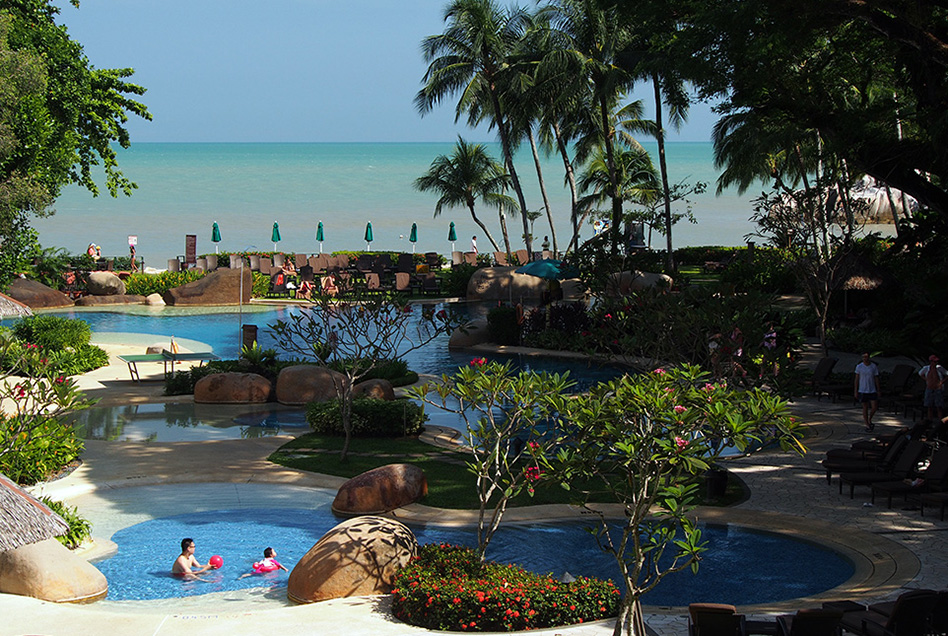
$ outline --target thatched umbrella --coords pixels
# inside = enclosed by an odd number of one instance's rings
[[[4,294],[0,293],[0,319],[8,317],[23,317],[32,315],[31,309],[27,306]]]
[[[68,533],[69,526],[62,518],[18,486],[4,475],[0,474],[0,551],[12,550],[24,545],[35,543]]]

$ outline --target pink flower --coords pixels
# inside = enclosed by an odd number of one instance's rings
[[[606,319],[610,319],[612,318],[612,314],[610,313],[608,313],[604,315],[605,320]]]
[[[525,476],[528,481],[538,481],[542,473],[539,467],[534,466],[526,468],[524,472]]]
[[[662,368],[658,368],[654,370],[653,373],[660,375],[662,375],[666,374],[666,371]]]
[[[680,414],[686,411],[688,409],[687,408],[681,405],[677,405],[673,407],[676,414]]]
[[[487,363],[487,359],[483,357],[481,358],[475,358],[470,361],[470,366],[482,366],[486,364]]]
[[[20,385],[16,385],[14,388],[15,392],[16,390],[16,394],[13,399],[17,399],[25,397],[26,393],[24,387]]]
[[[686,440],[678,436],[674,438],[677,449],[677,452],[681,452],[688,446],[689,442]]]
[[[673,389],[669,387],[666,387],[664,390],[665,394],[674,392],[673,391]]]
[[[711,391],[715,390],[715,386],[713,384],[707,383],[703,386],[703,390],[707,391]]]
[[[532,450],[536,450],[540,448],[540,444],[534,441],[530,441],[529,443],[528,441],[528,447]]]

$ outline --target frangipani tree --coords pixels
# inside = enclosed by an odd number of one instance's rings
[[[550,453],[562,440],[562,428],[559,416],[569,398],[565,394],[573,384],[566,374],[512,372],[510,363],[488,362],[483,358],[476,358],[452,376],[443,375],[439,382],[426,384],[412,391],[412,396],[426,403],[459,415],[466,424],[465,449],[471,457],[466,466],[476,477],[479,506],[477,540],[482,561],[488,544],[497,530],[510,499],[527,489],[532,497],[534,484],[541,478],[540,457]]]
[[[587,394],[562,402],[561,417],[575,428],[568,444],[561,445],[554,456],[538,455],[538,460],[567,488],[578,482],[593,484],[589,488],[605,487],[625,507],[625,518],[618,531],[601,515],[596,537],[601,548],[615,557],[625,583],[625,592],[614,634],[645,635],[639,598],[657,585],[667,574],[696,567],[704,546],[698,526],[692,516],[700,478],[722,451],[725,441],[742,451],[757,443],[777,442],[782,449],[802,451],[798,428],[783,400],[761,390],[740,391],[709,382],[709,376],[697,367],[686,366],[679,369],[658,369],[648,374],[628,375],[611,382],[594,386]],[[577,498],[585,506],[589,492],[576,492]]]

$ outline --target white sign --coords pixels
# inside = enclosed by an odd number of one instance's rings
[[[133,246],[137,245],[138,239],[137,235],[129,235],[128,238],[128,242],[129,246]]]

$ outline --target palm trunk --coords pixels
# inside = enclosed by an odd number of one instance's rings
[[[500,251],[499,247],[484,223],[478,217],[475,212],[474,204],[470,201],[468,205],[472,218],[476,224],[480,227],[492,245],[494,251]]]
[[[522,220],[525,244],[528,252],[528,259],[532,257],[532,238],[530,234],[526,202],[513,160],[513,154],[506,123],[503,117],[498,97],[495,91],[491,89],[491,94],[496,122],[504,156],[505,163],[517,196]]]
[[[509,259],[511,253],[511,249],[508,232],[505,215],[505,211],[503,205],[500,206],[499,216],[500,224],[506,253]]]
[[[667,259],[667,265],[670,275],[676,271],[676,263],[674,257],[673,245],[671,204],[665,148],[662,109],[661,90],[657,74],[653,76],[653,83],[656,113],[655,117],[656,127],[656,139],[658,148],[660,171],[662,181],[664,204],[664,219],[666,239]]]
[[[552,239],[553,254],[557,254],[557,242],[556,233],[552,216],[551,208],[548,197],[538,152],[532,129],[528,129],[528,136],[534,160],[540,188]]]
[[[569,244],[572,245],[578,241],[579,231],[579,217],[577,191],[574,173],[572,163],[569,157],[565,142],[561,135],[558,124],[554,124],[553,128],[559,150],[564,163],[564,167],[571,196],[571,214],[572,236]],[[567,249],[567,253],[570,249],[568,245]]]
[[[612,209],[611,248],[613,256],[617,254],[620,237],[622,218],[622,202],[618,195],[619,190],[616,170],[613,143],[614,132],[610,124],[607,106],[604,98],[600,98],[599,102],[601,119],[603,128],[603,143],[605,148],[607,164],[609,175],[609,195],[612,200]]]

